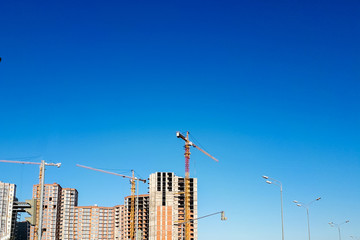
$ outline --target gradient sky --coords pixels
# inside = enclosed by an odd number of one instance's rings
[[[279,187],[265,183],[261,176],[265,174],[282,181],[284,190],[284,211],[285,239],[298,240],[307,239],[306,210],[293,205],[292,200],[308,202],[320,196],[322,200],[313,204],[310,210],[312,240],[337,240],[337,231],[327,224],[331,221],[341,223],[349,218],[350,222],[342,227],[343,239],[350,239],[349,235],[360,236],[360,183],[359,179],[360,165],[360,1],[252,1],[248,0],[232,1],[24,1],[2,0],[0,4],[0,94],[0,159],[58,162],[63,164],[61,168],[47,167],[46,183],[58,182],[62,187],[73,187],[79,191],[79,205],[112,206],[123,203],[123,198],[131,193],[128,180],[75,167],[76,163],[128,174],[134,168],[138,176],[145,178],[155,171],[169,171],[184,176],[183,142],[175,137],[175,131],[190,131],[196,142],[221,161],[217,163],[197,150],[192,148],[190,175],[198,178],[198,216],[224,210],[229,221],[223,222],[216,216],[199,220],[199,240],[237,239],[242,240],[280,240],[281,234]],[[0,180],[16,184],[19,201],[31,198],[33,184],[38,182],[38,166],[1,163],[0,168]],[[140,185],[140,193],[147,193],[147,185]]]

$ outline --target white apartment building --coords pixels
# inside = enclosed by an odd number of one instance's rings
[[[13,237],[15,225],[16,223],[16,215],[13,214],[13,204],[15,200],[16,187],[15,184],[5,183],[0,181],[0,240],[7,240]]]
[[[75,207],[77,206],[78,202],[78,192],[76,189],[72,188],[63,188],[61,192],[61,196],[60,225],[60,230],[59,235],[60,239],[65,240],[71,240],[75,239]]]

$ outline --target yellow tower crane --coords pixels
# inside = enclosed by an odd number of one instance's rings
[[[190,209],[190,175],[189,170],[190,150],[190,146],[197,148],[199,150],[217,162],[218,162],[218,160],[202,149],[189,140],[189,132],[186,133],[186,137],[179,132],[176,133],[177,138],[182,138],[185,142],[185,179],[184,183],[185,187],[185,200],[184,204],[185,212],[184,222],[183,222],[185,226],[185,240],[190,240],[190,214],[191,216]]]
[[[43,207],[44,190],[45,170],[45,166],[56,166],[59,168],[61,165],[61,163],[46,163],[43,159],[40,163],[38,162],[30,162],[20,161],[4,160],[0,160],[0,162],[12,163],[25,164],[40,165],[39,181],[39,185],[37,186],[36,197],[36,207],[37,211],[40,211],[36,214],[35,235],[35,236],[38,236],[33,239],[36,239],[41,240],[42,236],[42,219]]]
[[[128,176],[103,170],[90,167],[82,165],[76,164],[76,166],[88,169],[114,175],[130,179],[131,189],[131,198],[130,217],[130,239],[133,240],[135,239],[135,189],[136,191],[135,181],[140,181],[144,183],[146,183],[146,180],[137,178],[134,175],[134,170],[132,170],[132,177]]]

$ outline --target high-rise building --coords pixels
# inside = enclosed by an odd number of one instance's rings
[[[150,175],[149,182],[149,194],[150,204],[149,208],[150,212],[149,229],[149,240],[179,240],[184,232],[183,225],[178,223],[184,220],[184,208],[185,204],[184,195],[185,188],[184,183],[184,178],[176,176],[174,173],[168,172],[157,172]],[[190,178],[190,218],[193,219],[197,218],[197,178]],[[197,240],[197,224],[196,221],[190,224],[191,228],[190,229],[191,240]]]
[[[76,189],[72,188],[63,188],[61,192],[60,223],[60,231],[59,235],[60,239],[65,240],[70,240],[75,239],[75,207],[77,206],[78,202],[78,192]]]
[[[45,184],[44,189],[42,225],[42,239],[51,240],[55,240],[59,239],[60,225],[61,198],[62,189],[60,185],[56,183],[52,184]],[[39,185],[34,185],[33,190],[33,198],[40,199],[40,191],[37,189]],[[36,240],[37,232],[35,235],[35,226],[30,226],[30,240]],[[39,209],[37,209],[37,222],[39,218]]]
[[[13,212],[13,204],[16,199],[16,188],[15,184],[5,183],[0,181],[0,239],[9,239],[14,236],[15,225],[16,223],[16,217],[18,215]]]

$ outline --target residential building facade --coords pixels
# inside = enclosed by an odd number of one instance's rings
[[[43,212],[42,217],[43,217],[42,226],[43,231],[42,232],[42,239],[51,240],[55,240],[59,239],[60,227],[60,221],[61,201],[61,197],[62,189],[60,185],[56,183],[51,184],[44,184]],[[34,240],[37,239],[37,234],[35,231],[35,226],[30,226],[30,240]],[[33,190],[33,198],[40,199],[40,192],[38,189],[38,185],[34,185]],[[37,223],[39,219],[39,208],[37,208]]]
[[[15,228],[17,213],[16,215],[13,211],[13,204],[16,199],[16,188],[15,184],[5,183],[0,181],[0,239],[9,239],[13,237]]]
[[[60,230],[59,235],[60,239],[65,240],[70,240],[75,239],[76,234],[75,229],[75,208],[78,204],[78,192],[76,189],[72,188],[63,188],[61,192],[60,223]]]
[[[115,223],[114,230],[114,239],[117,240],[123,240],[125,235],[124,231],[125,225],[125,209],[124,205],[118,205],[114,207],[115,219],[114,218]]]
[[[114,207],[106,207],[90,206],[85,207],[75,207],[74,230],[74,239],[104,240],[114,240],[114,220],[115,214]]]

